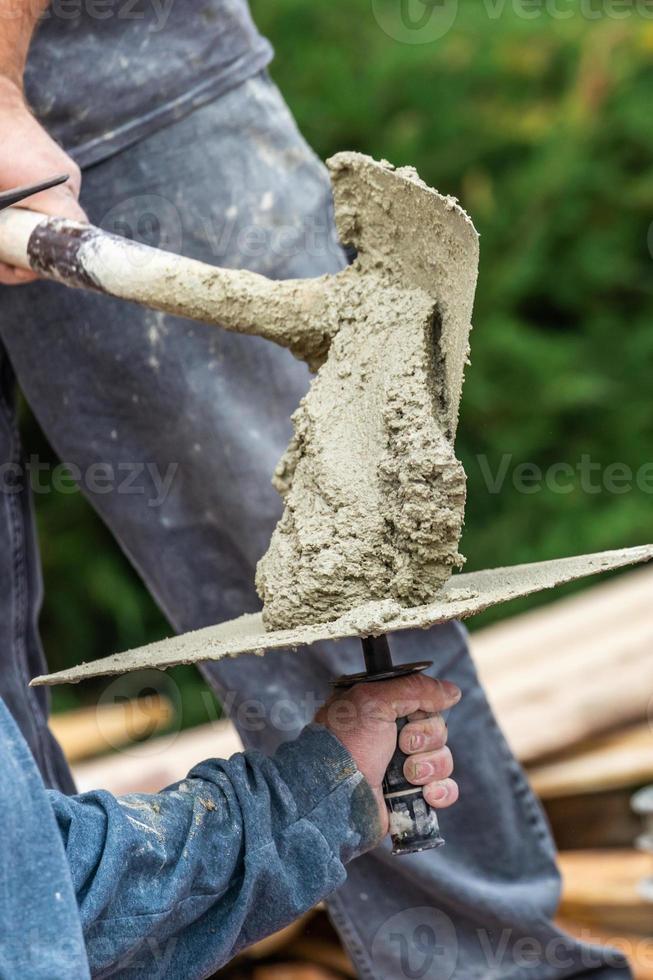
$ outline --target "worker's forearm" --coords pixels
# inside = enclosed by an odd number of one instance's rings
[[[228,761],[210,760],[197,766],[183,782],[153,796],[137,795],[117,799],[102,791],[69,798],[53,792],[50,796],[64,841],[80,909],[91,972],[109,976],[131,968],[143,976],[153,975],[165,963],[166,976],[205,977],[245,946],[287,924],[339,886],[345,878],[344,862],[377,842],[381,833],[377,804],[371,790],[343,745],[322,726],[310,726],[297,740],[282,747],[271,760],[257,753],[240,754]]]
[[[4,97],[14,88],[22,91],[23,76],[29,47],[34,30],[41,14],[48,5],[48,0],[0,0],[0,98]]]

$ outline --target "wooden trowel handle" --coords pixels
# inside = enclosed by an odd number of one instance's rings
[[[77,288],[93,290],[159,310],[222,327],[228,330],[261,336],[288,348],[311,365],[322,360],[329,344],[323,313],[324,280],[297,280],[275,281],[248,271],[219,268],[108,233],[94,226],[18,208],[9,208],[0,214],[0,261],[15,267],[34,270],[40,276]]]

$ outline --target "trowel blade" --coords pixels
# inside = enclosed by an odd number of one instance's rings
[[[262,654],[271,649],[295,648],[320,641],[373,635],[414,628],[425,628],[454,619],[463,619],[501,603],[588,576],[634,564],[643,563],[653,558],[653,545],[456,575],[451,578],[431,603],[411,608],[402,607],[394,600],[373,601],[362,605],[333,621],[266,633],[261,614],[251,614],[132,650],[34,679],[32,685],[50,685],[78,682],[88,678],[118,674],[142,668],[167,668],[175,665],[222,659],[246,653]]]

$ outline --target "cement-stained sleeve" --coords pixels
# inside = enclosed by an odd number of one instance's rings
[[[193,978],[207,977],[245,947],[283,927],[323,899],[346,880],[344,864],[378,842],[381,834],[378,807],[371,789],[342,744],[321,725],[309,725],[295,741],[282,745],[271,759],[256,752],[239,753],[229,760],[208,760],[197,765],[185,779],[154,795],[134,794],[117,798],[102,790],[71,797],[52,791],[48,794],[64,842],[93,976],[111,976],[132,970],[142,976],[164,975]]]

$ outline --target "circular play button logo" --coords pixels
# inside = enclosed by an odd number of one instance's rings
[[[448,33],[455,23],[458,12],[458,0],[372,0],[372,10],[377,23],[387,36],[401,43],[410,44],[427,44],[440,39]]]
[[[374,938],[371,951],[373,962],[386,970],[391,962],[394,976],[399,980],[450,980],[456,970],[458,955],[458,942],[455,927],[450,917],[442,911],[429,906],[403,910],[387,919],[378,930]]]

